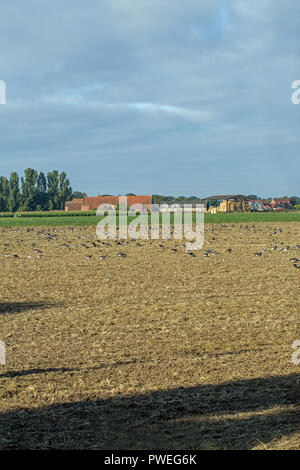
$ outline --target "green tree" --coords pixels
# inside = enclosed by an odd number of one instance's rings
[[[28,211],[32,211],[36,209],[36,195],[37,171],[28,167],[24,172],[24,177],[21,178],[22,192],[22,209]]]
[[[72,199],[82,199],[84,195],[85,194],[79,191],[74,191],[72,194]]]
[[[57,170],[53,170],[55,171],[49,172],[47,173],[48,193],[48,206],[49,210],[52,210],[59,209],[59,174]]]
[[[7,178],[3,176],[1,176],[0,179],[0,212],[5,212],[9,210],[9,205],[8,200],[9,202],[9,182]]]
[[[48,199],[47,184],[47,180],[45,174],[41,171],[38,176],[37,181],[36,200],[37,206],[36,206],[38,210],[47,210],[48,208]]]
[[[70,185],[70,182],[65,172],[62,172],[59,177],[59,193],[58,197],[59,203],[59,208],[63,210],[65,207],[66,200],[67,201],[71,200],[73,191]]]
[[[19,209],[21,202],[21,194],[19,184],[19,176],[16,172],[12,172],[10,175],[9,186],[9,192],[8,207],[11,212],[15,212]]]
[[[156,204],[160,205],[163,200],[164,200],[164,196],[162,195],[158,195],[154,194],[152,197],[153,203]]]
[[[300,198],[296,196],[292,196],[290,199],[290,202],[293,206],[298,205],[300,204]]]

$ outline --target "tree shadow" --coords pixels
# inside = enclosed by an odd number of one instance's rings
[[[11,314],[16,314],[24,312],[24,311],[40,309],[45,309],[53,307],[61,306],[62,304],[53,303],[43,301],[45,302],[16,302],[4,303],[0,303],[0,315]]]
[[[77,368],[66,368],[62,367],[58,368],[47,368],[43,369],[39,368],[32,369],[28,369],[17,371],[8,371],[2,374],[0,374],[0,378],[11,378],[27,376],[39,374],[44,374],[56,372],[57,373],[75,372],[79,372],[84,373],[84,371],[99,370],[107,367],[111,368],[116,367],[127,365],[135,364],[138,362],[135,360],[129,360],[127,361],[119,361],[112,364],[101,364],[98,366],[89,367],[85,369]],[[145,361],[139,361],[140,363]]]
[[[288,437],[299,431],[299,374],[234,381],[216,385],[207,385],[154,392],[142,395],[117,397],[57,404],[37,409],[24,409],[17,411],[2,413],[0,417],[0,430],[5,439],[1,448],[28,449],[103,449],[107,450],[136,449],[150,450],[157,449],[195,450],[199,449],[250,449],[261,442],[266,443],[283,436]]]
[[[72,372],[77,371],[80,369],[64,368],[53,368],[41,369],[37,368],[35,369],[30,369],[18,371],[9,371],[0,375],[0,378],[11,378],[20,377],[38,374],[45,374],[55,372],[59,373],[68,372]]]

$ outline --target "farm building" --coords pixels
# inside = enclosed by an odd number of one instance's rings
[[[108,209],[112,208],[116,208],[119,203],[119,196],[105,196],[87,197],[85,196],[81,199],[74,199],[65,203],[65,211],[80,211],[84,212],[85,211],[97,210],[100,205],[105,205]],[[127,198],[127,206],[130,207],[133,205],[138,205],[137,208],[142,209],[142,207],[146,207],[150,212],[152,201],[152,196],[144,196],[128,195]]]
[[[249,198],[247,196],[239,195],[219,195],[215,196],[211,196],[204,199],[205,209],[206,207],[206,212],[210,212],[214,213],[221,212],[225,213],[230,212],[240,211],[244,212],[246,211],[250,211],[250,205],[248,201]]]

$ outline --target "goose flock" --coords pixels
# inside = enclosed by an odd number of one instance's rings
[[[123,240],[110,238],[103,240],[98,239],[94,228],[88,227],[53,227],[43,228],[35,227],[5,228],[1,229],[3,241],[1,245],[0,257],[21,261],[27,259],[34,260],[43,260],[63,256],[62,252],[67,251],[71,256],[75,253],[86,260],[93,261],[97,260],[109,262],[110,257],[116,257],[125,259],[131,256],[134,251],[150,246],[155,254],[155,249],[159,249],[176,256],[186,256],[197,259],[209,258],[239,255],[240,249],[244,248],[249,256],[260,258],[274,254],[290,254],[288,261],[293,268],[300,269],[300,262],[296,252],[300,249],[300,244],[287,243],[288,236],[292,234],[291,227],[283,227],[267,226],[263,224],[254,224],[250,225],[244,224],[213,224],[205,226],[205,238],[204,247],[199,249],[196,243],[189,243],[189,250],[183,240],[146,240],[138,238]],[[171,236],[175,232],[171,231]]]

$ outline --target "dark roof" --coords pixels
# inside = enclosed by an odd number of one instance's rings
[[[240,195],[215,195],[202,199],[205,200],[228,200],[232,199],[239,200],[248,200],[249,198],[248,196]]]

